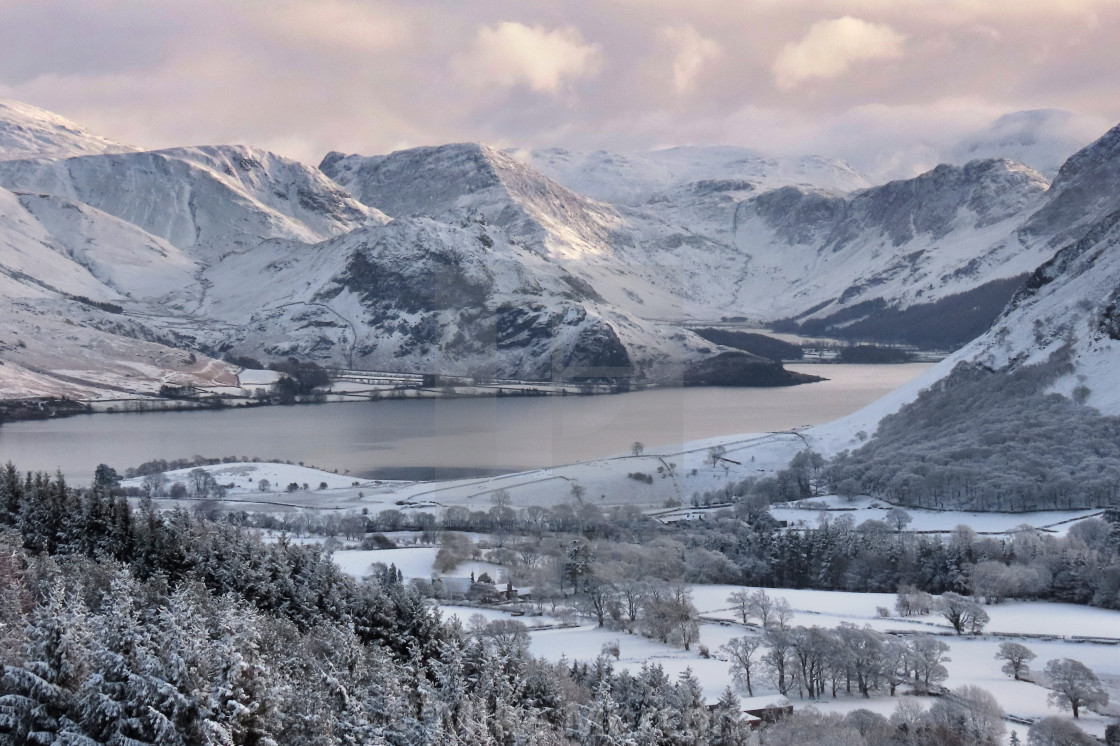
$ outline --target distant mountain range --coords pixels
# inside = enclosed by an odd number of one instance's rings
[[[163,384],[232,382],[236,367],[218,360],[227,353],[269,359],[291,356],[347,367],[537,379],[623,377],[672,381],[751,369],[756,383],[795,382],[770,363],[703,340],[686,327],[730,317],[837,336],[958,346],[987,327],[1026,276],[1115,211],[1120,156],[1099,142],[1070,157],[1054,181],[1009,159],[988,159],[935,169],[916,178],[874,186],[843,162],[818,157],[772,158],[741,148],[679,148],[642,154],[503,151],[471,143],[408,150],[381,156],[329,154],[316,169],[249,146],[215,146],[143,152],[109,142],[49,113],[9,101],[0,112],[0,398],[40,395],[91,397],[117,390],[154,392]]]

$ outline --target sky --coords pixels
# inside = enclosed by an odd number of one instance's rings
[[[868,172],[901,176],[933,166],[957,145],[1010,112],[1048,107],[1072,112],[1047,124],[1054,139],[1084,144],[1120,121],[1120,0],[412,0],[0,0],[0,95],[50,109],[112,139],[147,148],[236,142],[259,145],[315,165],[330,150],[370,154],[444,142],[481,141],[505,147],[558,147],[628,151],[687,144],[744,145],[775,154],[821,154],[844,158]]]

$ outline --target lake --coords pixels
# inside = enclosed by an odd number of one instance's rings
[[[87,484],[97,464],[107,463],[120,471],[155,458],[243,456],[296,462],[362,477],[424,479],[479,475],[546,467],[628,451],[634,440],[652,447],[729,434],[783,430],[830,421],[852,412],[929,369],[929,364],[879,365],[790,365],[789,369],[826,377],[828,381],[787,388],[668,388],[606,396],[402,400],[201,411],[86,415],[54,420],[5,423],[0,428],[0,463],[11,461],[22,471],[61,470],[73,483]]]

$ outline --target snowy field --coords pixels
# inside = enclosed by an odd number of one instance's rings
[[[227,489],[223,503],[233,510],[254,510],[273,512],[285,512],[297,509],[326,510],[367,510],[373,512],[398,507],[393,490],[398,483],[362,479],[301,465],[273,462],[238,462],[198,467],[212,475],[217,483]],[[191,468],[165,471],[165,491],[178,481],[192,490]],[[165,497],[157,501],[160,508],[180,506],[189,508],[196,500],[192,498],[174,499]],[[122,480],[123,487],[143,488],[144,477]],[[296,490],[287,491],[290,484],[298,485]],[[262,480],[268,481],[265,489],[261,489]]]
[[[370,566],[375,563],[389,564],[395,565],[406,581],[412,579],[428,580],[434,577],[469,579],[473,573],[475,578],[485,572],[497,583],[502,573],[502,569],[499,565],[482,561],[461,561],[454,570],[444,573],[436,573],[432,567],[438,550],[433,547],[412,547],[383,550],[341,550],[334,553],[333,558],[343,571],[357,578],[368,576]]]
[[[514,507],[570,501],[572,482],[587,487],[589,496],[616,483],[631,491],[606,503],[640,504],[642,485],[624,476],[638,464],[673,463],[675,474],[658,479],[658,491],[686,497],[691,488],[704,489],[727,479],[729,470],[703,463],[710,445],[726,444],[729,456],[760,469],[783,465],[785,456],[798,448],[800,440],[784,434],[694,443],[673,452],[614,457],[555,469],[490,478],[432,483],[375,482],[289,464],[247,463],[206,467],[220,484],[230,485],[227,500],[242,509],[257,503],[262,510],[318,509],[379,511],[390,508],[438,511],[449,505],[489,506],[489,498],[498,488],[510,491]],[[1013,681],[1002,673],[994,656],[1001,641],[1019,641],[1038,654],[1032,669],[1040,672],[1048,659],[1069,657],[1084,662],[1101,677],[1116,703],[1104,714],[1085,712],[1077,724],[1098,737],[1120,709],[1120,644],[1100,638],[1120,638],[1120,612],[1047,602],[1010,602],[985,608],[991,618],[987,634],[974,638],[957,637],[942,617],[880,617],[878,606],[894,611],[894,595],[767,589],[772,598],[784,598],[794,607],[793,625],[832,627],[845,622],[886,632],[935,634],[951,646],[947,686],[977,685],[994,693],[1006,713],[1023,719],[1065,714],[1047,703],[1048,690],[1035,683]],[[594,660],[608,643],[619,644],[619,666],[637,670],[646,661],[659,663],[671,677],[690,669],[700,680],[706,697],[714,701],[732,680],[727,662],[719,659],[718,648],[733,637],[759,633],[736,622],[727,597],[737,586],[693,586],[694,602],[703,619],[698,643],[689,652],[617,630],[600,629],[583,618],[556,618],[546,615],[517,617],[531,628],[532,653],[553,660]],[[1095,511],[1058,511],[1022,514],[943,512],[906,509],[913,519],[906,530],[940,532],[965,524],[982,533],[1010,532],[1025,524],[1060,534]],[[390,550],[339,550],[333,556],[343,570],[356,577],[366,576],[372,563],[395,564],[406,578],[432,579],[435,547],[404,547]],[[814,500],[808,505],[772,508],[775,517],[794,526],[816,526],[821,516],[851,516],[855,523],[882,519],[890,505],[866,498],[850,501],[832,497]],[[795,700],[793,704],[842,713],[863,707],[889,716],[899,699],[880,696],[869,699],[845,697],[814,702]],[[465,579],[485,572],[500,583],[501,567],[487,562],[466,562],[441,577]],[[444,606],[442,615],[458,617],[467,627],[475,613],[489,619],[507,616],[502,610]],[[756,706],[778,699],[777,692],[758,681]],[[189,469],[167,474],[169,481],[188,481]],[[1008,737],[1013,729],[1025,740],[1026,726],[1008,723]],[[259,491],[261,479],[270,481],[269,492]],[[682,511],[695,520],[706,511]],[[701,644],[712,653],[711,659],[700,656]],[[301,489],[288,493],[285,487],[294,481]],[[125,483],[140,487],[140,479]]]
[[[805,445],[799,436],[788,432],[697,441],[674,448],[656,449],[639,455],[623,454],[561,467],[478,478],[428,482],[399,482],[361,479],[300,465],[268,462],[235,463],[201,467],[227,488],[226,500],[234,509],[289,510],[365,510],[373,515],[384,509],[418,510],[438,513],[444,508],[457,505],[487,510],[496,491],[506,490],[515,509],[536,505],[549,506],[571,501],[573,485],[583,488],[585,498],[603,508],[629,504],[650,511],[664,520],[699,520],[710,510],[686,508],[666,513],[665,504],[676,501],[687,506],[694,494],[716,489],[744,476],[768,474],[785,467],[789,459]],[[1100,514],[1094,510],[1015,513],[940,511],[906,508],[911,520],[906,531],[949,532],[963,524],[982,534],[1009,533],[1026,524],[1060,536],[1079,520]],[[770,507],[773,516],[793,527],[817,527],[823,515],[831,519],[848,516],[858,525],[868,520],[883,521],[891,504],[864,496],[852,500],[828,496]],[[176,482],[191,485],[190,468],[166,472],[166,488]],[[725,448],[725,458],[740,462],[712,466],[707,455],[714,445]],[[651,475],[652,484],[630,478],[632,472]],[[143,477],[124,481],[125,487],[142,487]],[[164,499],[161,508],[180,502]],[[268,480],[267,490],[260,490],[261,480]],[[288,486],[294,483],[299,488],[289,493]]]
[[[230,485],[226,498],[232,501],[318,509],[368,508],[372,513],[390,507],[434,511],[454,505],[488,509],[492,495],[505,489],[515,509],[536,505],[548,506],[571,501],[573,484],[581,486],[587,499],[602,507],[632,505],[642,508],[663,508],[667,501],[686,504],[695,493],[718,489],[731,481],[772,472],[785,467],[805,442],[795,433],[766,433],[754,435],[715,438],[659,449],[650,449],[641,455],[621,454],[563,466],[489,477],[428,482],[395,482],[380,480],[359,480],[354,477],[296,465],[265,462],[234,463],[200,467],[212,473],[219,484]],[[724,447],[727,461],[716,467],[709,462],[708,451],[715,446]],[[189,485],[189,469],[166,472],[168,487],[176,481]],[[631,472],[651,475],[652,484],[628,477]],[[122,482],[125,487],[142,487],[142,477]],[[263,492],[257,488],[261,479],[269,480],[269,488]],[[286,486],[294,482],[302,489],[287,493]],[[327,488],[319,491],[319,483],[326,482]]]
[[[1037,654],[1031,670],[1040,673],[1049,659],[1070,658],[1084,662],[1100,676],[1115,703],[1101,713],[1083,712],[1077,725],[1099,737],[1120,712],[1120,612],[1050,602],[1010,602],[984,607],[991,619],[984,636],[957,637],[945,619],[935,614],[903,618],[894,615],[895,595],[783,589],[764,589],[774,599],[786,599],[794,610],[791,625],[833,628],[844,622],[889,633],[931,633],[950,645],[947,686],[978,685],[994,694],[1007,715],[1031,719],[1054,715],[1072,717],[1047,702],[1048,689],[1036,683],[1015,681],[1000,671],[1002,662],[994,658],[1001,642],[1018,641]],[[734,637],[759,634],[759,629],[739,624],[727,599],[732,592],[745,588],[729,585],[692,585],[693,600],[702,618],[699,641],[688,651],[619,630],[600,628],[583,616],[520,616],[531,632],[531,654],[551,660],[593,661],[609,643],[619,646],[618,667],[637,671],[645,662],[657,662],[671,678],[690,670],[700,681],[706,698],[714,702],[733,679],[719,648]],[[395,564],[406,578],[432,579],[436,548],[420,547],[383,550],[345,550],[334,552],[335,561],[349,574],[362,578],[373,563]],[[843,696],[812,701],[793,698],[793,705],[841,713],[862,708],[890,716],[900,697],[878,696],[867,698]],[[440,607],[443,618],[456,617],[467,627],[477,614],[488,621],[512,617],[501,609],[446,605]],[[486,572],[497,581],[502,568],[489,562],[465,562],[441,577],[465,578]],[[758,675],[751,707],[760,707],[783,698]],[[1025,740],[1026,726],[1008,722],[1007,739],[1013,729]],[[891,610],[887,618],[879,616],[879,606]],[[710,650],[711,658],[701,656],[701,645]],[[917,701],[926,706],[931,700],[923,697]]]
[[[952,532],[958,525],[967,525],[979,534],[998,534],[1010,532],[1025,525],[1062,535],[1079,520],[1101,514],[1100,510],[1064,511],[1042,511],[1026,513],[939,511],[910,508],[904,508],[912,519],[904,530],[919,532]],[[786,521],[789,526],[816,528],[823,516],[833,519],[848,515],[857,526],[867,520],[885,521],[886,512],[894,506],[886,502],[866,497],[860,497],[850,500],[834,496],[828,496],[771,507],[771,513],[776,519]]]
[[[1044,602],[1020,602],[984,607],[993,619],[989,627],[997,633],[973,637],[957,637],[941,616],[880,619],[875,608],[881,605],[893,609],[894,595],[766,589],[771,598],[786,598],[795,610],[793,625],[832,627],[844,622],[886,631],[927,631],[950,645],[947,686],[977,685],[993,693],[1007,714],[1022,718],[1059,716],[1072,719],[1069,713],[1047,704],[1048,689],[1035,683],[1015,681],[1000,671],[1002,662],[994,658],[1001,642],[1019,641],[1037,654],[1031,671],[1041,671],[1049,659],[1069,657],[1084,662],[1100,676],[1115,703],[1101,713],[1083,712],[1077,725],[1100,738],[1120,710],[1120,645],[1080,642],[1062,638],[1075,635],[1120,637],[1120,612]],[[546,617],[521,617],[531,630],[531,653],[550,660],[591,661],[601,654],[605,644],[617,643],[620,655],[616,666],[636,671],[645,662],[659,663],[671,678],[689,670],[698,678],[709,701],[715,701],[732,680],[727,662],[720,659],[719,647],[734,637],[759,633],[734,621],[726,598],[737,586],[696,586],[692,586],[695,604],[705,620],[725,619],[724,624],[709,620],[701,625],[699,642],[689,652],[622,631],[603,629],[579,617],[579,627],[536,630],[532,626],[563,621]],[[843,713],[863,708],[889,716],[901,698],[882,695],[869,698],[845,696],[814,701],[792,698],[795,708],[811,706],[823,711]],[[751,708],[780,700],[781,696],[758,675]],[[444,616],[456,616],[465,624],[479,609],[445,606]],[[1014,729],[1024,743],[1027,727],[1008,721],[1005,742]],[[487,620],[506,616],[492,608],[482,613]],[[712,652],[711,659],[700,656],[701,644]],[[1026,636],[1041,634],[1054,636],[1047,640]],[[923,697],[917,701],[926,706],[933,700]]]

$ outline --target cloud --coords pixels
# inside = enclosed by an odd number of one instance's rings
[[[805,37],[798,42],[787,44],[781,51],[772,67],[777,87],[788,90],[807,80],[815,78],[832,79],[844,74],[853,63],[868,60],[897,58],[902,56],[905,37],[887,25],[873,23],[849,16],[814,23]]]
[[[409,0],[41,0],[0,0],[0,94],[50,109],[110,138],[145,148],[230,141],[264,145],[314,164],[330,149],[375,154],[401,147],[465,140],[622,151],[678,144],[729,144],[787,153],[812,152],[849,158],[873,174],[906,175],[935,163],[958,142],[1010,111],[1054,107],[1090,115],[1100,132],[1120,120],[1120,76],[1115,75],[1120,0],[706,0],[568,0],[564,2]],[[836,26],[846,15],[855,29],[888,28],[886,51],[906,56],[890,61],[889,77],[866,51],[884,52],[874,32],[838,46]],[[826,47],[825,64],[787,54],[782,89],[775,85],[776,62],[788,41],[791,47]]]
[[[320,0],[314,3],[300,2],[287,2],[278,4],[272,13],[260,15],[261,22],[275,29],[278,39],[287,44],[347,49],[359,52],[379,51],[396,48],[408,41],[411,33],[406,21],[401,14],[348,0]]]
[[[455,64],[460,77],[479,87],[494,86],[502,88],[525,86],[538,93],[555,94],[560,92],[572,81],[597,75],[602,65],[602,52],[597,45],[585,43],[578,29],[571,27],[549,30],[542,26],[532,26],[509,21],[480,27],[468,52],[455,60]]]
[[[686,94],[694,90],[698,77],[705,65],[723,56],[723,50],[719,43],[704,36],[691,25],[668,26],[661,30],[661,38],[675,53],[673,64],[674,90],[679,94]]]

